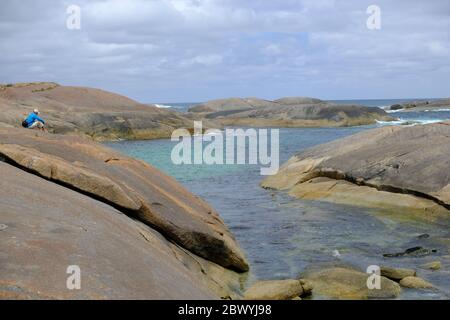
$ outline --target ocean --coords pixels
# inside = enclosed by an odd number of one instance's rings
[[[408,218],[408,211],[390,215],[382,215],[370,209],[313,201],[294,199],[282,192],[262,189],[259,184],[263,178],[260,174],[258,165],[173,165],[170,155],[175,143],[167,139],[146,141],[123,141],[106,143],[111,147],[131,156],[144,160],[177,179],[189,190],[203,198],[216,208],[239,242],[251,264],[251,279],[281,279],[298,277],[308,266],[323,263],[347,263],[364,270],[370,265],[387,265],[395,267],[414,268],[433,260],[441,260],[446,271],[450,266],[449,260],[442,257],[449,255],[449,236],[450,218],[432,223]],[[389,124],[379,123],[374,125],[345,128],[298,128],[280,129],[280,164],[296,153],[307,148],[376,127]],[[420,270],[420,276],[431,282],[439,285],[440,291],[403,290],[400,299],[448,299],[450,295],[450,278],[445,273]],[[450,119],[450,111],[391,113],[400,119],[395,124],[415,121],[415,125]],[[415,246],[438,250],[431,257],[384,258],[382,254],[402,251]],[[354,100],[350,103],[379,107],[394,104],[404,100]],[[192,103],[171,104],[171,108],[184,112]],[[430,234],[429,238],[419,240],[417,235]]]

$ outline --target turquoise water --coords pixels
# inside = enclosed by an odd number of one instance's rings
[[[450,221],[446,220],[433,224],[417,221],[400,221],[394,217],[381,216],[370,209],[294,199],[281,192],[265,190],[258,186],[263,178],[260,174],[258,165],[174,165],[170,157],[172,149],[176,143],[169,140],[154,140],[152,141],[127,141],[108,143],[108,145],[124,153],[148,162],[180,181],[190,191],[202,197],[216,208],[236,237],[250,261],[252,277],[261,279],[288,278],[296,277],[309,266],[321,263],[347,263],[364,270],[370,265],[385,265],[418,269],[419,275],[439,287],[439,291],[403,290],[401,298],[437,299],[450,297],[449,256],[450,235],[449,233]],[[280,163],[284,162],[294,154],[306,148],[375,127],[374,125],[349,128],[280,129]],[[438,250],[430,255],[421,257],[384,258],[382,254],[400,252],[415,246]],[[442,270],[433,272],[417,268],[422,264],[435,260],[441,260],[443,266]],[[417,118],[424,119],[430,115],[418,114]],[[422,234],[430,234],[427,239],[418,238]],[[438,117],[446,117],[445,112],[441,112]],[[399,217],[409,212],[398,212]],[[335,256],[335,250],[339,251],[339,257]]]

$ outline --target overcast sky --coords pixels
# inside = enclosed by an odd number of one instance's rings
[[[450,97],[450,0],[341,0],[101,0],[93,1],[75,0],[65,1],[43,0],[0,0],[0,83],[35,81],[54,81],[62,84],[95,87],[117,92],[144,102],[194,102],[233,96],[254,96],[271,99],[286,96],[310,96],[327,99]],[[366,25],[367,9],[373,3],[381,8],[381,30],[369,30]],[[69,30],[66,26],[68,5],[78,5],[81,9],[81,30]]]

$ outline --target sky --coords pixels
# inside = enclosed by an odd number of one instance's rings
[[[286,96],[310,96],[325,99],[374,99],[450,97],[450,1],[446,0],[244,0],[72,0],[66,1],[44,0],[1,0],[0,5],[0,83],[40,81],[53,81],[65,85],[94,87],[122,94],[142,102],[197,102],[226,97],[255,97],[274,99]],[[366,8],[375,4],[380,10],[380,29],[368,28],[366,22],[371,17]],[[74,5],[80,8],[80,28],[67,28],[67,22],[77,21],[68,8]]]

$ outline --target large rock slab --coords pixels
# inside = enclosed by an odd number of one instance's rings
[[[139,221],[131,219],[111,206],[0,161],[0,278],[0,299],[214,299],[230,297],[239,298],[239,275],[193,254],[168,240],[161,234]],[[80,268],[81,286],[79,290],[69,290],[67,283],[70,274],[67,273],[68,267],[76,265]]]
[[[236,125],[262,127],[309,127],[332,126],[349,126],[375,123],[377,121],[390,121],[395,119],[379,108],[374,108],[358,105],[339,105],[326,102],[318,99],[301,97],[290,97],[271,101],[253,98],[237,98],[217,100],[210,101],[193,107],[189,109],[191,115],[194,114],[200,119],[206,119],[221,126]]]
[[[158,108],[154,105],[145,105],[123,96],[98,89],[78,87],[62,86],[55,83],[47,83],[30,83],[16,84],[9,87],[0,86],[0,106],[2,111],[0,115],[0,123],[19,127],[24,117],[36,107],[40,110],[50,132],[88,136],[98,140],[131,139],[148,139],[169,137],[174,129],[182,127],[191,128],[193,122],[183,117],[180,113]]]
[[[160,172],[147,163],[127,157],[101,145],[83,138],[40,133],[31,130],[19,129],[0,129],[0,158],[15,166],[46,179],[85,194],[113,206],[129,216],[139,220],[161,233],[168,239],[197,255],[227,268],[239,271],[248,271],[248,265],[244,255],[230,232],[216,211],[205,202],[189,192],[173,179]]]
[[[405,127],[384,127],[371,130],[311,148],[294,156],[280,168],[278,174],[267,178],[262,183],[262,187],[286,190],[297,197],[389,209],[401,209],[410,208],[410,212],[417,211],[424,215],[447,214],[450,207],[450,130],[450,123],[437,123],[428,125]]]

